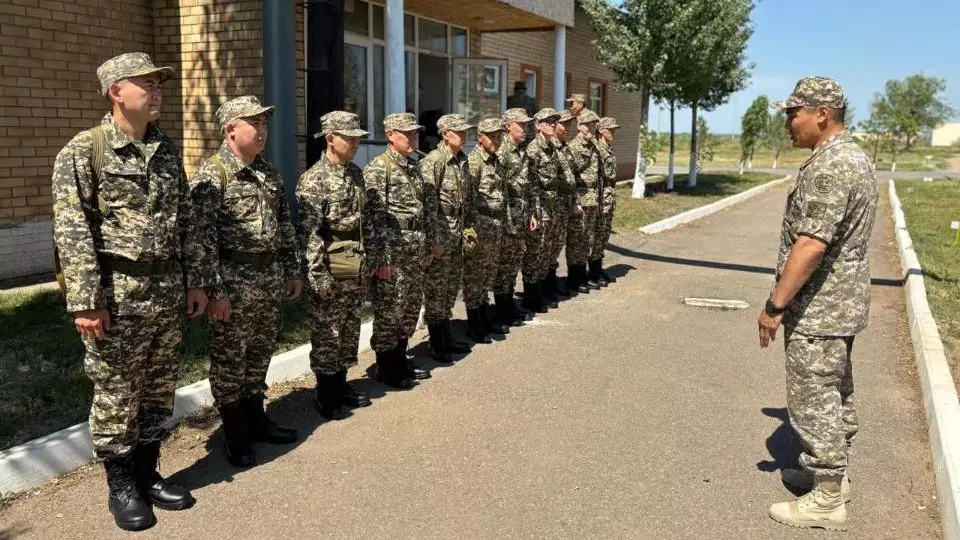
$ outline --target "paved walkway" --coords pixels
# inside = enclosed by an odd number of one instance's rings
[[[381,397],[370,407],[341,422],[318,425],[305,385],[271,403],[274,413],[298,425],[307,436],[297,447],[266,450],[264,465],[241,473],[223,465],[219,433],[208,443],[202,430],[185,430],[164,458],[164,470],[192,487],[199,502],[191,511],[159,512],[159,525],[136,538],[329,539],[802,539],[817,534],[779,526],[766,516],[768,505],[791,496],[778,479],[777,470],[795,460],[796,444],[785,421],[783,355],[780,346],[761,353],[756,343],[755,317],[769,289],[785,189],[780,189],[689,226],[653,237],[615,235],[616,255],[608,260],[623,277],[609,289],[576,298],[498,343],[481,347],[453,367],[434,369],[434,377],[412,391],[384,394],[381,386],[365,380],[362,384]],[[909,349],[888,213],[879,218],[873,248],[875,285],[871,327],[856,342],[855,374],[863,428],[853,455],[854,499],[849,511],[855,525],[846,539],[930,539],[939,537],[925,426]],[[102,474],[96,468],[2,510],[0,529],[18,539],[107,539],[132,537],[114,528],[107,512]],[[746,299],[752,306],[744,311],[709,311],[680,305],[683,295]]]

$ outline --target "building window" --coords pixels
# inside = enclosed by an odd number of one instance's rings
[[[344,45],[344,108],[349,111],[354,112],[362,118],[367,118],[367,47],[348,43]]]
[[[455,27],[451,27],[451,51],[454,56],[467,56],[468,46],[468,33],[466,29]]]
[[[360,0],[345,0],[344,5],[344,23],[345,31],[359,35],[365,36],[369,36],[369,17],[368,15],[369,5],[366,1]]]
[[[542,97],[541,86],[541,69],[537,66],[526,64],[521,64],[521,79],[525,82],[527,89],[526,94],[534,98],[539,103]]]
[[[607,96],[607,83],[601,81],[589,80],[588,107],[599,115],[604,117],[606,114]]]
[[[420,18],[418,27],[419,31],[419,45],[421,49],[425,49],[431,51],[445,53],[448,51],[448,46],[447,25],[422,18]]]

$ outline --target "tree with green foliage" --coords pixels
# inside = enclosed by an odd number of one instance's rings
[[[875,100],[871,108],[871,114],[869,118],[859,124],[859,129],[867,134],[867,141],[872,147],[872,166],[876,168],[879,151],[887,149],[890,145],[890,138],[886,130],[878,109],[878,104]]]
[[[778,164],[779,158],[783,152],[792,147],[792,140],[789,132],[786,127],[786,113],[782,110],[778,110],[774,114],[770,115],[767,124],[764,129],[763,134],[764,145],[774,152],[772,168],[776,169]]]
[[[945,80],[934,77],[927,77],[919,74],[909,76],[902,80],[887,80],[884,94],[876,94],[872,107],[876,115],[876,120],[891,140],[893,154],[891,171],[895,171],[898,156],[900,149],[908,150],[914,145],[922,130],[933,129],[954,117],[956,111],[944,101],[942,93],[945,89]]]
[[[768,127],[770,102],[766,95],[760,95],[753,102],[744,114],[741,121],[741,127],[740,144],[741,148],[740,167],[740,174],[743,174],[744,166],[751,168],[756,148]]]
[[[706,121],[701,115],[697,120],[697,131],[698,135],[697,139],[696,164],[696,171],[702,172],[704,164],[710,163],[714,157],[716,147],[719,141],[717,136],[713,135],[710,131]]]
[[[640,134],[646,134],[649,100],[660,80],[665,60],[664,50],[668,42],[669,29],[675,9],[673,0],[624,0],[616,7],[607,0],[577,0],[587,15],[596,37],[593,41],[595,58],[613,73],[618,88],[641,93],[642,98]],[[644,197],[646,163],[651,153],[643,148],[644,136],[638,138],[637,161],[634,183],[633,198]]]

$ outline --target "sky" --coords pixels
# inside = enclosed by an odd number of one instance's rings
[[[886,81],[918,73],[946,80],[945,100],[956,109],[960,108],[960,0],[808,0],[801,2],[790,0],[758,0],[752,16],[755,31],[748,45],[747,57],[755,64],[749,86],[731,97],[728,103],[703,114],[712,133],[739,133],[741,116],[756,97],[764,93],[773,101],[786,98],[800,78],[811,75],[834,77],[843,87],[854,110],[854,123],[867,119],[875,92],[882,92]],[[664,110],[658,115],[656,104],[651,104],[650,128],[669,131],[669,110]],[[676,115],[677,132],[690,132],[691,111],[681,110]]]

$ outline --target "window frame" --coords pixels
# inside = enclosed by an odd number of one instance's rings
[[[608,82],[604,80],[590,77],[592,78],[588,78],[587,89],[587,94],[586,94],[588,101],[587,105],[592,109],[593,101],[592,89],[595,84],[600,86],[602,94],[601,97],[601,110],[599,111],[593,110],[601,116],[607,116],[608,92]]]
[[[520,80],[523,80],[526,84],[526,77],[528,73],[534,73],[536,85],[535,91],[537,93],[533,96],[537,103],[542,103],[542,71],[539,65],[522,63],[520,67]],[[529,95],[529,87],[527,90],[527,95]]]

